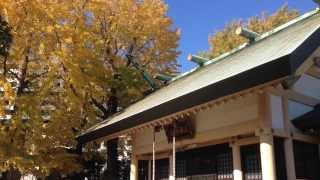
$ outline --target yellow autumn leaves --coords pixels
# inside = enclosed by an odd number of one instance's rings
[[[0,8],[11,26],[14,39],[7,62],[8,71],[5,77],[2,73],[0,84],[4,90],[4,95],[15,108],[8,125],[0,125],[0,159],[7,165],[0,168],[5,169],[11,166],[25,173],[30,172],[39,176],[47,175],[51,170],[57,170],[67,174],[79,169],[80,165],[77,160],[77,156],[67,153],[67,149],[76,147],[75,137],[80,131],[101,120],[101,112],[91,103],[92,97],[103,104],[110,95],[110,88],[116,88],[120,107],[123,108],[144,95],[144,91],[149,88],[137,70],[126,66],[126,54],[130,52],[150,74],[161,73],[176,73],[178,64],[175,60],[178,54],[176,49],[179,36],[178,32],[171,27],[172,21],[166,16],[167,6],[160,0],[147,0],[143,1],[129,0],[94,0],[88,1],[78,0],[74,1],[40,0],[26,0],[22,1],[8,0],[0,0]],[[6,82],[11,79],[17,81],[16,87],[18,91]],[[115,75],[120,75],[121,79],[114,79]],[[6,154],[10,148],[11,154]],[[7,112],[1,111],[4,116]],[[4,64],[0,64],[1,69]]]
[[[209,37],[209,43],[211,48],[210,49],[206,56],[211,57],[209,58],[214,58],[226,52],[228,52],[242,44],[248,40],[240,36],[236,35],[235,31],[237,27],[242,26],[247,26],[247,28],[261,34],[271,30],[276,27],[285,23],[297,17],[300,14],[295,10],[289,9],[287,5],[285,5],[278,10],[274,13],[270,15],[263,13],[262,15],[250,18],[246,21],[242,21],[238,20],[232,22],[226,25],[224,29],[215,33],[215,34]]]

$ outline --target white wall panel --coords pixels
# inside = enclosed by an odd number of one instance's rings
[[[280,96],[270,95],[270,106],[272,118],[272,127],[278,129],[282,129],[284,128],[283,113],[282,104],[282,100]]]

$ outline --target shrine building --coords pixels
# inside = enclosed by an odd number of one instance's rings
[[[192,55],[188,59],[198,64],[197,68],[168,80],[167,85],[154,92],[120,112],[82,133],[77,140],[82,144],[102,138],[107,141],[125,135],[132,137],[132,153],[130,171],[130,180],[277,180],[320,180],[320,174],[320,63],[320,10],[316,9],[301,16],[264,34],[258,34],[244,28],[237,29],[238,34],[249,39],[247,43],[235,49],[212,60]]]

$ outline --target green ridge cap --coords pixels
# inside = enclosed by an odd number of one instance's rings
[[[291,26],[302,21],[311,17],[319,13],[320,11],[320,7],[316,8],[316,9],[306,13],[292,20],[273,29],[267,32],[262,34],[258,37],[257,37],[253,43],[245,43],[234,49],[219,56],[204,63],[203,64],[202,66],[199,66],[177,76],[173,78],[172,79],[169,83],[171,83],[182,78],[192,74],[193,73],[199,69],[200,69],[208,65],[213,64],[219,62],[223,60],[227,57],[236,53],[251,45],[261,41],[262,40],[271,36]],[[206,59],[205,58],[197,56],[200,58]]]

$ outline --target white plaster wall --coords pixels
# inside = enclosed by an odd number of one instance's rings
[[[293,90],[302,94],[319,99],[320,99],[320,80],[314,77],[310,76],[306,74],[303,74],[299,80],[297,81],[293,87]]]
[[[270,104],[272,123],[272,127],[276,129],[283,129],[284,127],[283,113],[282,104],[282,100],[280,96],[270,95]]]
[[[214,108],[209,111],[200,112],[196,117],[197,122],[196,125],[197,125],[196,132],[198,133],[207,131],[231,125],[236,124],[250,120],[252,120],[258,117],[258,99],[256,95],[251,95],[241,99],[218,106]]]
[[[135,138],[135,148],[139,148],[146,145],[151,146],[152,146],[153,138],[153,130],[150,128],[148,128],[138,134],[137,135]],[[164,131],[162,129],[160,132],[156,133],[156,144],[160,144],[167,143],[167,139]]]
[[[215,132],[215,130],[232,125],[240,124],[242,122],[247,122],[258,118],[258,100],[257,95],[248,95],[248,96],[217,106],[216,106],[209,110],[201,112],[196,116],[196,139],[198,134],[203,133]],[[136,136],[135,141],[135,148],[142,150],[148,149],[152,147],[153,135],[152,128],[145,130]],[[167,139],[164,131],[160,131],[162,132],[156,133],[156,143],[159,148],[162,145],[167,145]]]

